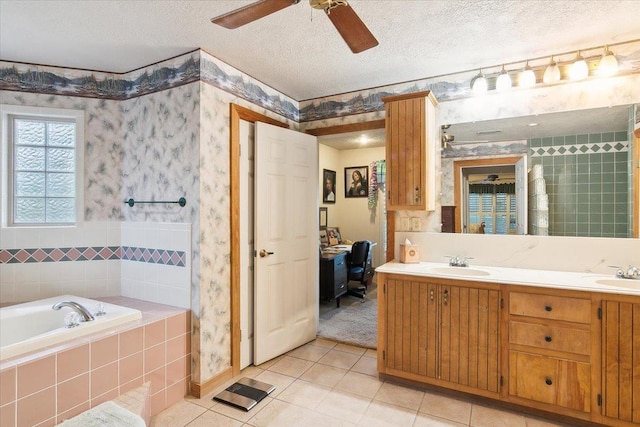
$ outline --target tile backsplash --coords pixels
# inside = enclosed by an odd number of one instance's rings
[[[84,222],[75,228],[2,229],[0,243],[0,303],[19,302],[45,298],[62,294],[71,294],[84,297],[97,297],[125,295],[186,308],[190,308],[190,244],[191,224],[159,223],[126,223],[103,221]]]

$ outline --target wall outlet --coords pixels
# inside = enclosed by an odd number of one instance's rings
[[[401,218],[400,219],[400,231],[409,231],[410,229],[410,219],[407,217],[403,217]]]
[[[411,231],[421,231],[421,221],[419,217],[412,217],[411,220]]]

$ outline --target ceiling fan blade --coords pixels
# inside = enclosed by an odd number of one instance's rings
[[[299,2],[299,0],[261,0],[256,2],[232,11],[211,19],[212,23],[222,26],[228,29],[234,29],[264,17]]]
[[[334,25],[353,53],[358,53],[374,47],[378,45],[378,41],[376,39],[349,4],[336,6],[329,11],[328,16],[331,21]]]

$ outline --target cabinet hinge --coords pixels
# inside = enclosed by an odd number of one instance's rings
[[[383,286],[383,293],[386,294],[386,283],[384,283]]]
[[[500,379],[500,385],[501,387],[504,386],[504,378],[501,374]]]
[[[598,406],[602,406],[602,398],[601,394],[598,394],[597,397],[597,404]]]
[[[503,309],[504,307],[504,299],[501,298],[500,301],[500,308]]]
[[[384,349],[382,352],[382,359],[385,360],[386,360],[386,353]]]
[[[602,320],[602,307],[598,307],[597,314],[598,319]]]

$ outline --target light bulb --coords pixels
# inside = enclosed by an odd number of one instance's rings
[[[480,70],[478,75],[473,78],[471,84],[472,91],[474,95],[482,95],[486,93],[488,89],[487,81],[481,70]]]
[[[550,63],[547,67],[544,74],[543,78],[543,82],[548,84],[553,83],[560,81],[561,77],[560,70],[552,55]]]
[[[589,73],[588,66],[584,58],[580,54],[579,50],[576,57],[576,59],[573,64],[571,64],[569,71],[569,76],[571,80],[581,80],[588,77]]]
[[[496,81],[496,90],[499,91],[503,91],[511,89],[512,85],[512,82],[510,77],[503,66],[502,70]]]
[[[618,62],[615,56],[608,48],[608,46],[606,46],[598,68],[598,74],[602,76],[607,77],[611,76],[617,73],[618,69]]]
[[[523,70],[519,76],[519,86],[524,88],[528,88],[533,87],[536,83],[536,77],[534,72],[529,65],[528,60]]]

